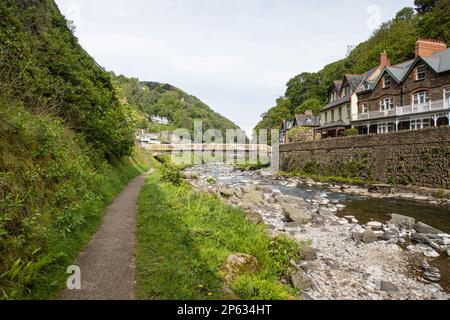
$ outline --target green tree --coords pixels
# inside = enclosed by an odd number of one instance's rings
[[[315,114],[319,113],[321,109],[322,109],[324,105],[323,101],[318,98],[314,97],[312,98],[310,98],[307,100],[301,105],[295,109],[295,113],[298,114],[304,113],[304,112],[308,110],[312,110]]]

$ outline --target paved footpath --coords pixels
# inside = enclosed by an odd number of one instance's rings
[[[141,175],[133,180],[112,203],[107,210],[100,228],[86,248],[80,254],[74,264],[81,268],[81,290],[71,290],[65,289],[59,297],[63,300],[131,300],[136,299],[135,262],[134,254],[136,241],[135,237],[137,205],[137,201],[140,190],[144,184],[147,175]]]

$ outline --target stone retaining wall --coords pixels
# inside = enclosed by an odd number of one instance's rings
[[[280,146],[280,167],[282,171],[290,172],[297,171],[326,176],[338,176],[352,178],[359,178],[386,183],[412,185],[434,188],[443,188],[450,189],[450,127],[441,127],[414,131],[406,131],[377,135],[378,134],[323,140],[285,145]]]

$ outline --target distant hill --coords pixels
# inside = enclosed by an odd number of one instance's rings
[[[157,82],[150,82],[140,81],[134,78],[128,78],[122,75],[118,76],[111,73],[115,84],[120,95],[126,98],[128,102],[141,116],[141,120],[138,126],[157,132],[170,129],[185,128],[193,132],[194,124],[195,119],[203,121],[203,130],[212,129],[219,129],[224,135],[227,129],[240,129],[237,125],[213,110],[199,99],[174,86]],[[149,115],[155,115],[167,117],[170,121],[170,126],[155,125],[147,121]]]
[[[265,129],[280,128],[282,118],[292,118],[297,113],[302,113],[309,108],[317,114],[327,102],[328,98],[327,93],[332,81],[341,79],[345,73],[361,73],[371,69],[379,64],[379,56],[382,51],[386,51],[392,63],[397,63],[414,57],[415,43],[419,37],[428,38],[444,41],[450,44],[450,29],[449,0],[415,0],[416,9],[407,7],[398,12],[393,19],[382,24],[367,41],[361,43],[344,59],[332,63],[315,73],[304,72],[289,80],[285,94],[276,101],[276,106],[270,109],[262,115],[262,119],[257,125],[255,129]]]

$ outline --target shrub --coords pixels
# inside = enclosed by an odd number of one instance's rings
[[[359,133],[358,129],[354,128],[349,129],[345,130],[344,135],[344,136],[348,137],[351,136],[355,136],[359,135]]]

